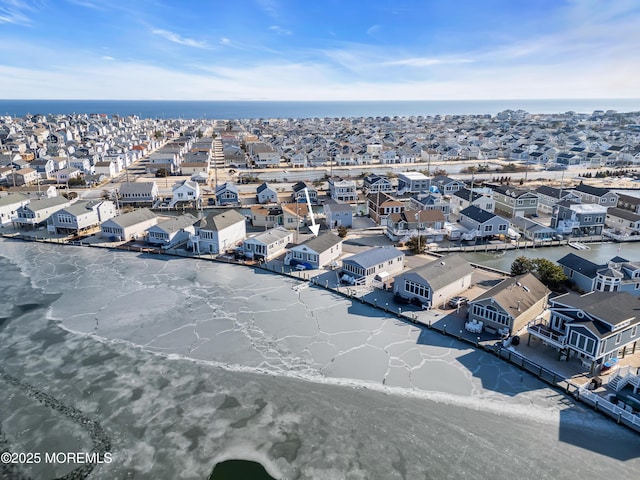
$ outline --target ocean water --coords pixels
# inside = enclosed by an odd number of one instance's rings
[[[596,110],[615,110],[621,112],[640,111],[640,99],[568,99],[506,100],[412,101],[296,101],[136,101],[86,100],[0,100],[0,114],[21,117],[27,114],[57,114],[90,113],[118,114],[122,116],[135,115],[145,118],[224,119],[269,118],[315,118],[338,117],[413,116],[480,114],[494,114],[507,109],[522,109],[531,113],[560,113],[571,111],[590,113]]]
[[[0,442],[4,451],[33,452],[109,451],[112,462],[97,464],[78,478],[103,479],[147,478],[206,479],[216,464],[235,458],[259,462],[277,479],[461,479],[465,478],[530,479],[636,478],[640,473],[640,437],[494,357],[447,338],[404,324],[378,311],[315,288],[294,292],[288,279],[239,266],[101,250],[0,240],[0,306]],[[55,478],[69,473],[79,465],[0,465],[0,478]]]

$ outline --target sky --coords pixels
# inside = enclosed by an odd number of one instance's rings
[[[0,98],[13,99],[228,100],[424,100],[598,98],[640,98],[640,0],[187,0],[0,0]]]

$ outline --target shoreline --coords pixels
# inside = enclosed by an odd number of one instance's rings
[[[157,255],[232,264],[251,268],[255,271],[267,272],[300,281],[299,285],[316,286],[347,299],[375,308],[395,317],[407,325],[411,325],[449,337],[481,351],[492,354],[537,378],[557,391],[591,407],[596,411],[636,432],[640,433],[640,425],[630,424],[598,407],[598,401],[590,401],[580,394],[582,385],[548,367],[542,365],[520,353],[503,347],[498,340],[479,337],[450,325],[449,329],[436,316],[425,322],[424,318],[419,318],[417,311],[402,311],[402,307],[398,307],[398,312],[389,307],[390,303],[376,300],[384,292],[379,292],[374,299],[367,295],[357,296],[348,288],[343,287],[331,288],[328,284],[322,285],[316,277],[302,277],[306,272],[285,272],[283,267],[279,272],[275,265],[263,264],[251,264],[223,257],[211,257],[182,254],[177,251],[164,251],[154,248],[116,246],[77,241],[69,242],[62,239],[41,239],[20,235],[1,233],[0,237],[8,240],[99,248],[115,251],[126,251],[134,253]],[[444,397],[453,398],[451,394],[445,392],[416,390],[351,379],[324,377],[336,381],[322,382],[331,384],[374,389],[381,392],[409,393],[418,398],[425,398],[435,401],[444,401]],[[222,363],[195,359],[181,355],[150,351],[165,357],[216,365],[226,370],[237,371]],[[281,376],[281,374],[264,369],[242,368],[236,370],[262,374]],[[320,380],[292,373],[291,378],[316,382]],[[70,329],[62,327],[66,331],[77,333]]]

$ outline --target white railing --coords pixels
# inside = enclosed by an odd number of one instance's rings
[[[623,419],[628,423],[632,425],[637,429],[640,429],[640,416],[637,415],[621,407],[590,391],[584,386],[579,389],[579,396],[582,401],[606,413],[610,416],[619,421]]]

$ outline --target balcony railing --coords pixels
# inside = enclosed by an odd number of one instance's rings
[[[551,329],[548,325],[540,323],[536,324],[531,324],[527,325],[527,329],[529,333],[544,340],[550,341],[556,345],[562,347],[565,345],[566,340],[566,336],[559,334]]]

